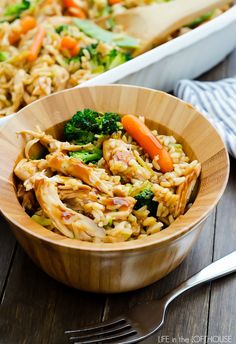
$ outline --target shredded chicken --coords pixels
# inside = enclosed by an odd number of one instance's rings
[[[89,143],[85,145],[75,145],[71,144],[68,142],[62,142],[55,139],[50,135],[43,132],[39,130],[37,131],[25,130],[21,132],[18,133],[20,134],[29,135],[33,137],[34,138],[39,140],[41,144],[47,148],[49,152],[62,151],[77,151],[91,148],[94,146],[90,143]]]
[[[60,198],[67,206],[76,211],[80,211],[94,218],[95,223],[100,223],[102,215],[102,220],[106,222],[123,219],[124,221],[130,215],[136,202],[136,200],[132,197],[110,197],[104,194],[102,196],[98,191],[98,190],[82,183],[81,181],[74,178],[66,177],[57,175],[49,179],[53,182],[57,184],[58,193]],[[103,212],[98,216],[97,208]],[[39,179],[37,176],[35,180]]]
[[[93,241],[94,237],[95,238],[100,241],[105,235],[104,229],[97,226],[94,221],[87,217],[81,214],[74,211],[63,204],[59,197],[57,188],[56,183],[49,179],[50,178],[45,177],[45,178],[35,180],[35,193],[38,201],[42,209],[45,213],[51,220],[55,227],[64,235],[70,238],[74,238],[85,241]]]
[[[15,175],[20,179],[20,180],[25,181],[29,179],[37,173],[47,168],[49,166],[48,165],[47,161],[43,159],[41,160],[33,160],[23,159],[19,161],[14,170]]]
[[[131,149],[131,144],[126,144],[123,140],[119,139],[109,139],[103,142],[103,156],[109,167],[111,171],[114,175],[120,175],[128,181],[132,181],[132,179],[136,179],[144,181],[145,180],[149,180],[151,177],[151,173],[137,162],[135,157]]]
[[[170,214],[172,214],[175,219],[180,215],[184,214],[188,202],[192,192],[194,188],[201,171],[201,166],[199,162],[190,174],[186,176],[184,182],[180,184],[177,188],[176,194],[172,193],[168,188],[165,188],[157,184],[153,184],[152,190],[154,193],[154,200],[162,204],[168,209]]]
[[[69,175],[81,179],[85,183],[94,187],[108,195],[113,196],[113,187],[119,182],[117,179],[116,183],[114,178],[108,175],[104,169],[100,169],[88,166],[84,164],[76,158],[66,156],[62,153],[55,153],[48,155],[46,158],[50,168],[65,175]]]
[[[186,208],[186,206],[189,200],[196,183],[201,171],[201,165],[202,164],[198,163],[193,171],[188,175],[186,177],[184,182],[178,186],[177,191],[177,195],[179,196],[179,200],[176,206],[175,217],[177,217],[181,214],[183,214]]]
[[[22,185],[24,184],[19,184],[17,192],[17,195],[21,203],[24,210],[32,214],[36,209],[36,202],[35,195],[33,190],[27,191],[26,192],[26,188]]]

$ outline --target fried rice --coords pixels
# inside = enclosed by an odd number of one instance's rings
[[[82,145],[60,141],[41,131],[25,131],[20,133],[26,137],[25,156],[15,167],[14,172],[18,179],[17,186],[17,194],[24,209],[35,221],[50,230],[70,238],[93,242],[121,242],[143,238],[163,230],[188,210],[192,202],[191,196],[197,185],[197,181],[201,170],[201,164],[196,160],[191,161],[184,151],[182,145],[176,141],[174,136],[161,135],[155,130],[151,132],[162,146],[168,153],[173,165],[173,169],[165,173],[161,171],[157,156],[152,160],[149,155],[123,128],[109,135],[95,136],[95,141],[87,142]],[[74,152],[91,151],[91,147],[101,150],[101,154],[96,161],[86,162],[77,157]],[[35,158],[35,151],[39,143],[47,148],[43,156]],[[145,201],[148,194],[149,200]]]

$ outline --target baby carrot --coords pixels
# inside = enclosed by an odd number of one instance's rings
[[[28,61],[31,62],[35,61],[37,58],[39,53],[42,46],[43,40],[46,34],[46,32],[44,28],[43,27],[39,27],[38,31],[34,39],[30,48],[29,54],[28,57]]]
[[[149,156],[153,159],[157,156],[159,157],[158,161],[157,161],[159,165],[162,172],[164,173],[168,172],[173,171],[173,163],[169,154],[159,141],[156,136],[154,136],[147,126],[136,117],[132,115],[126,115],[122,117],[122,123],[126,131],[133,137]]]

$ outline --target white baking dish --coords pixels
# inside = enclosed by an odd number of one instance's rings
[[[138,85],[168,91],[172,90],[177,81],[184,78],[192,79],[202,74],[214,66],[226,57],[236,46],[236,5],[223,14],[199,27],[158,47],[119,66],[92,79],[85,82],[79,86],[117,83]],[[0,126],[7,120],[15,114],[0,119]]]
[[[195,78],[210,69],[225,58],[236,46],[236,5],[221,15],[199,27],[156,48],[118,67],[84,83],[82,86],[99,84],[114,83],[131,84],[169,91],[173,89],[177,81],[184,78],[191,79]]]

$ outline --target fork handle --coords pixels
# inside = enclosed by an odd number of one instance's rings
[[[167,294],[164,298],[167,304],[167,305],[173,300],[181,294],[190,289],[194,287],[213,280],[224,276],[231,273],[236,272],[236,250],[230,254],[214,262],[194,275]]]

